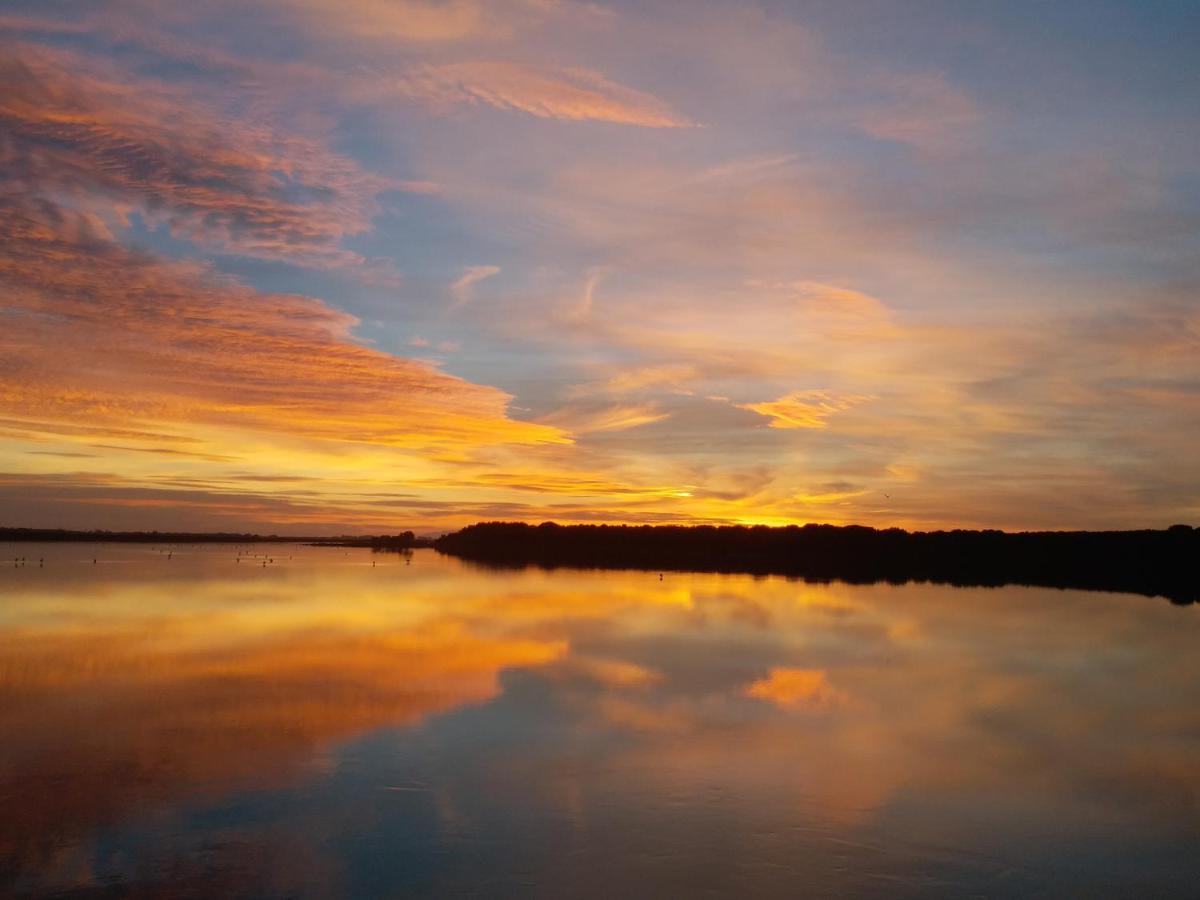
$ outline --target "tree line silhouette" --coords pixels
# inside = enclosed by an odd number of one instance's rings
[[[329,539],[315,539],[310,542],[315,546],[364,547],[379,551],[401,551],[434,546],[434,541],[428,538],[418,537],[411,531],[406,531],[395,535],[388,535],[353,537]]]
[[[997,586],[1012,584],[1126,592],[1165,597],[1180,605],[1200,601],[1196,564],[1200,557],[1200,531],[1183,524],[1164,530],[1085,532],[1003,532],[998,530],[913,532],[857,526],[644,526],[572,525],[490,522],[473,525],[435,540],[438,551],[499,568],[521,566],[650,569],[788,575],[812,581],[838,580],[854,584],[880,582],[934,582],[962,586]]]

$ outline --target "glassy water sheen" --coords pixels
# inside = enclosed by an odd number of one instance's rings
[[[358,550],[259,545],[250,551],[274,558],[238,561],[231,546],[174,548],[173,557],[147,546],[0,544],[0,894],[22,896],[400,897],[409,896],[1196,897],[1200,885],[1200,611],[1142,597],[1036,589],[812,585],[779,578],[627,572],[491,572],[420,550],[410,559]]]

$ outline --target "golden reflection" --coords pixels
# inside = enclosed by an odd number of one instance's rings
[[[193,586],[138,583],[135,567],[125,567],[129,581],[99,579],[73,593],[34,589],[16,594],[0,628],[0,728],[7,737],[0,747],[0,792],[20,815],[0,819],[0,858],[23,869],[44,863],[63,840],[196,794],[285,785],[319,767],[329,745],[380,726],[415,724],[429,715],[495,697],[501,669],[546,665],[567,652],[565,641],[477,634],[430,610],[406,623],[402,608],[391,628],[382,617],[344,603],[344,589],[354,590],[353,569],[339,592],[329,591],[307,603],[301,586],[212,580]]]
[[[1176,820],[1200,802],[1195,736],[1200,721],[1188,705],[1157,703],[1164,685],[1200,685],[1196,616],[1143,598],[1030,589],[961,591],[939,587],[812,585],[775,577],[643,572],[489,571],[420,550],[407,566],[400,557],[321,548],[281,547],[271,567],[243,566],[229,547],[180,548],[170,562],[145,547],[39,547],[48,568],[0,570],[6,601],[0,616],[0,792],[21,815],[0,819],[0,861],[15,872],[72,871],[80,843],[139,818],[264,790],[293,791],[332,777],[350,741],[386,727],[424,735],[447,761],[424,774],[438,786],[429,799],[443,827],[456,834],[476,828],[480,791],[520,791],[516,806],[564,816],[580,836],[600,826],[593,798],[610,795],[625,813],[713,790],[748,816],[764,808],[828,834],[880,825],[902,797],[1023,796],[1069,819],[1082,801],[1151,821]],[[953,840],[952,825],[936,818],[923,824],[936,839]],[[381,773],[377,791],[395,784]]]

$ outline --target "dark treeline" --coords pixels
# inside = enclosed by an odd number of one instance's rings
[[[1200,558],[1200,531],[1182,524],[1162,531],[1062,532],[941,531],[919,532],[851,526],[812,525],[779,527],[540,525],[495,522],[473,525],[436,540],[437,550],[480,563],[504,567],[527,565],[780,574],[816,581],[839,580],[852,583],[927,581],[963,586],[999,586],[1009,584],[1115,591],[1166,597],[1179,605],[1200,601],[1196,563]]]
[[[314,546],[365,547],[380,551],[398,551],[435,546],[431,539],[418,537],[411,531],[406,531],[399,534],[343,538],[325,539],[312,541]]]
[[[306,539],[273,535],[265,536],[247,533],[205,533],[141,531],[113,531],[97,530],[87,531],[54,529],[0,527],[0,541],[43,542],[113,542],[136,543],[240,543],[263,542],[294,542]]]

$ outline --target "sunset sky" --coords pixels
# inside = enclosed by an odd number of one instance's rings
[[[90,528],[224,529],[303,533],[438,531],[485,519],[630,522],[845,523],[906,527],[1105,528],[1200,524],[1200,10],[1195,2],[1008,2],[863,0],[572,2],[565,0],[0,0],[0,525]]]

